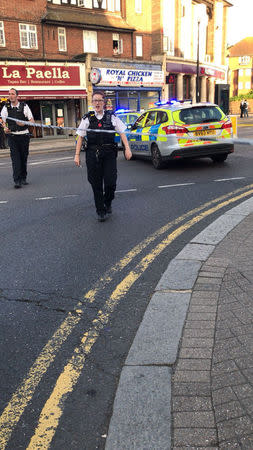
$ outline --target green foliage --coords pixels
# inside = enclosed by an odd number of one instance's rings
[[[243,99],[253,99],[253,90],[251,90],[246,94],[242,94],[238,96],[230,97],[229,101],[241,101]]]

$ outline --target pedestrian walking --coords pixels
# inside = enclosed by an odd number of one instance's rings
[[[244,116],[244,99],[242,99],[242,101],[240,103],[240,118],[243,118]]]
[[[247,117],[248,119],[248,103],[246,99],[244,102],[243,115],[243,117]]]
[[[80,167],[80,154],[83,138],[87,136],[86,160],[88,180],[92,187],[93,191],[98,220],[102,222],[106,219],[108,214],[112,213],[111,205],[116,188],[117,172],[117,146],[114,141],[115,133],[119,134],[125,147],[125,156],[127,160],[131,159],[132,154],[125,134],[126,127],[120,119],[114,115],[112,111],[105,110],[105,99],[103,91],[98,91],[93,93],[92,100],[94,110],[84,115],[77,130],[78,138],[74,160],[76,165]],[[99,132],[94,131],[85,131],[88,129],[99,130]]]
[[[18,101],[18,91],[12,87],[9,91],[9,102],[2,108],[1,115],[4,127],[4,131],[8,138],[8,145],[9,143],[13,171],[14,187],[17,189],[22,187],[22,185],[27,185],[27,162],[29,151],[29,139],[30,141],[28,126],[20,122],[8,119],[8,117],[23,121],[33,121],[33,116],[31,111],[27,104]]]

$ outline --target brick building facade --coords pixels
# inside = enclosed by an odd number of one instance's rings
[[[81,115],[90,107],[92,91],[103,88],[108,98],[108,106],[112,108],[146,109],[161,99],[174,98],[191,98],[196,102],[196,83],[201,101],[214,101],[214,84],[226,82],[225,52],[226,44],[226,10],[232,3],[224,0],[14,0],[8,4],[4,0],[0,0],[0,95],[5,95],[11,85],[19,88],[21,97],[30,104],[36,120],[52,124],[75,126],[79,123]],[[42,137],[64,135],[63,130],[50,130],[44,129]],[[197,59],[199,72],[197,77]]]

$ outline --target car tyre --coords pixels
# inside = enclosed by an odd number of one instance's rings
[[[228,154],[226,153],[227,154],[223,153],[225,154],[220,154],[212,156],[211,158],[214,163],[220,163],[224,162],[227,158]]]
[[[155,169],[159,170],[163,168],[164,168],[165,164],[163,160],[162,159],[161,154],[157,145],[155,144],[154,144],[151,149],[152,159],[152,163]]]

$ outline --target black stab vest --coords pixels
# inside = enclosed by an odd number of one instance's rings
[[[100,120],[98,120],[93,110],[87,114],[83,116],[83,119],[88,118],[89,120],[89,129],[100,130],[110,130],[115,131],[115,128],[112,123],[112,117],[113,113],[110,111],[105,111],[103,116]],[[99,148],[106,146],[115,146],[115,133],[108,133],[87,131],[87,144],[88,148],[95,146]]]
[[[16,119],[19,120],[27,121],[28,120],[24,114],[24,110],[25,104],[24,102],[20,102],[18,107],[11,107],[11,104],[5,106],[7,106],[8,116]],[[26,125],[21,126],[16,123],[15,121],[7,119],[8,123],[8,127],[11,131],[12,132],[27,130],[28,126]]]

